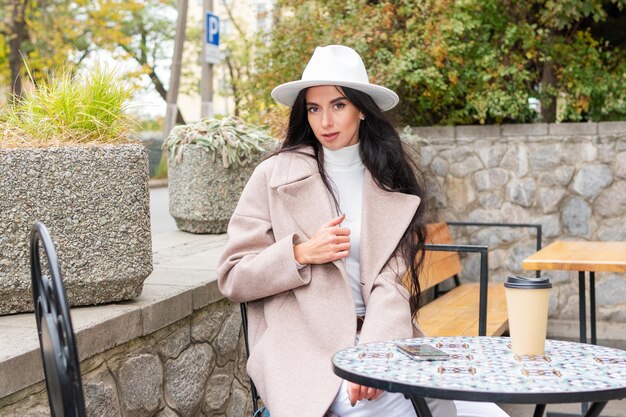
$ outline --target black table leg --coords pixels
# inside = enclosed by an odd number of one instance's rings
[[[546,405],[547,404],[537,404],[534,412],[533,417],[543,417],[545,411]]]
[[[607,402],[594,402],[589,409],[585,415],[585,417],[598,417],[604,408],[606,406]]]
[[[590,316],[591,338],[591,344],[596,345],[596,314],[595,291],[595,272],[590,271]]]
[[[580,337],[580,343],[586,343],[586,300],[585,277],[585,271],[579,271],[579,315]]]
[[[417,417],[432,417],[432,415],[428,406],[424,398],[420,397],[411,396],[409,397],[413,405],[417,415]]]
[[[585,271],[579,271],[579,311],[580,343],[587,343],[586,326],[586,302]],[[590,271],[590,318],[591,340],[591,344],[596,344],[596,318],[595,287],[595,272]],[[587,403],[581,403],[581,415],[588,417],[598,417],[606,405],[606,402],[595,402],[589,408]],[[541,417],[545,408],[545,404],[539,412],[540,405],[536,405],[534,417]],[[571,416],[570,414],[554,413],[547,413],[551,417],[558,417]]]

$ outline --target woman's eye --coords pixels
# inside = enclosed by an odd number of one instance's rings
[[[316,107],[309,107],[308,110],[309,113],[316,113],[318,110],[318,108]]]
[[[339,102],[335,104],[335,107],[338,109],[342,109],[346,107],[346,104],[342,102]]]

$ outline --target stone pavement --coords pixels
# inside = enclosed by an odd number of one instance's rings
[[[626,399],[624,400],[609,402],[600,416],[613,417],[626,417]],[[512,417],[529,417],[533,415],[534,409],[534,405],[507,405],[500,405]],[[571,413],[571,416],[580,415],[581,409],[580,404],[556,404],[554,405],[548,405],[546,408],[547,413]]]

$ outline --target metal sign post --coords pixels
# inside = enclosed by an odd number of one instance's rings
[[[171,68],[170,82],[167,94],[167,100],[166,114],[163,129],[163,138],[166,138],[176,122],[176,117],[178,112],[177,101],[180,80],[183,46],[185,35],[188,4],[188,0],[180,0],[178,6],[178,14],[173,58]]]
[[[201,62],[201,81],[200,85],[201,93],[201,118],[213,117],[213,64],[217,64],[221,62],[221,54],[219,50],[219,17],[212,13],[213,4],[213,0],[204,0],[203,4],[205,19],[203,26],[203,42]]]

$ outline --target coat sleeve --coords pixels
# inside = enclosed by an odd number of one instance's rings
[[[238,204],[228,226],[228,242],[218,262],[217,278],[220,291],[233,302],[246,302],[274,295],[308,284],[311,278],[310,266],[297,269],[292,246],[302,239],[294,232],[276,241],[274,234],[269,206],[269,196],[268,174],[262,165],[255,170],[243,191]]]
[[[413,324],[410,312],[409,293],[403,285],[401,280],[407,268],[403,259],[397,254],[392,256],[375,280],[367,303],[365,319],[359,340],[359,344],[399,338],[407,338],[417,336],[421,333]]]

